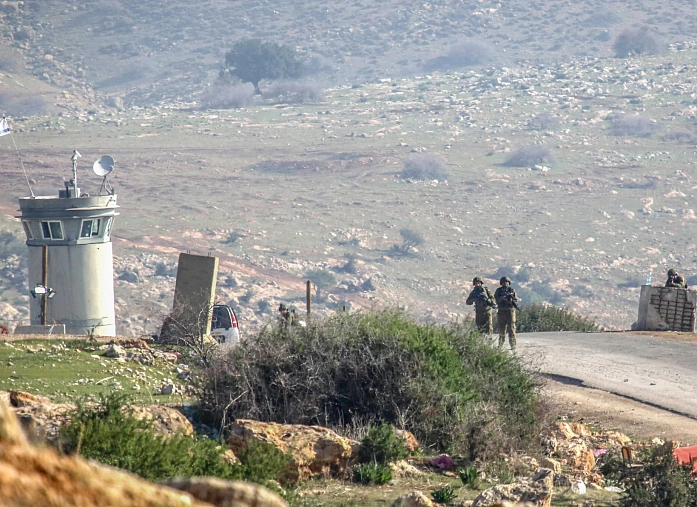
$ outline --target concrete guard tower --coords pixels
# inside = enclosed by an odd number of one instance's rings
[[[98,196],[83,194],[77,186],[77,159],[81,155],[75,150],[72,157],[74,178],[65,183],[65,189],[58,192],[58,196],[40,196],[20,198],[21,221],[27,238],[28,254],[28,282],[34,296],[30,300],[31,326],[18,326],[15,332],[19,334],[65,334],[107,336],[116,336],[115,324],[112,245],[110,235],[116,214],[117,198],[106,178],[114,164],[112,157],[101,157],[93,166],[94,173],[104,177]]]

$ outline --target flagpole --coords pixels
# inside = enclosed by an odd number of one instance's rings
[[[26,171],[22,161],[21,156],[15,141],[8,123],[5,116],[3,116],[1,126],[2,124],[2,133],[0,133],[0,136],[4,135],[4,133],[9,133],[16,151],[22,169],[32,198],[35,197]]]

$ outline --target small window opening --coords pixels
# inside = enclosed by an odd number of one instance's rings
[[[29,222],[27,221],[22,221],[22,224],[26,235],[28,240],[32,240],[34,239],[34,235]]]
[[[41,223],[42,231],[44,239],[61,240],[63,239],[62,223],[59,221],[42,221]]]

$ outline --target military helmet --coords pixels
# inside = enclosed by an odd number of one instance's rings
[[[476,278],[475,276],[472,282],[474,284],[478,282],[481,283],[483,283],[483,281],[481,277],[477,276]]]
[[[278,310],[280,311],[284,311],[288,310],[287,306],[284,304],[282,302],[279,306]]]
[[[676,276],[678,275],[678,271],[676,269],[672,268],[668,271],[668,276]]]
[[[510,278],[509,278],[505,276],[500,279],[500,285],[502,285],[507,282],[508,283],[510,284],[511,282]]]

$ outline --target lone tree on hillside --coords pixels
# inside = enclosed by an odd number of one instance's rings
[[[402,245],[394,244],[392,248],[393,252],[398,254],[407,255],[411,253],[412,248],[423,244],[425,240],[423,236],[420,232],[408,228],[404,228],[399,231],[402,241]]]
[[[316,290],[316,300],[321,302],[321,290],[335,286],[337,281],[333,274],[331,272],[321,269],[314,269],[307,272],[306,276],[312,283]]]
[[[225,54],[225,63],[227,72],[232,76],[236,76],[244,82],[253,83],[256,94],[261,94],[258,83],[263,79],[298,78],[304,75],[305,71],[303,63],[297,59],[295,50],[287,46],[271,42],[263,42],[258,39],[246,39],[236,42],[231,50]]]
[[[636,29],[628,28],[624,29],[616,38],[613,44],[613,48],[616,53],[616,57],[624,58],[632,55],[647,54],[658,54],[662,52],[664,46],[661,42],[648,26],[642,26]]]

